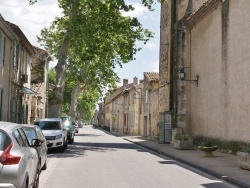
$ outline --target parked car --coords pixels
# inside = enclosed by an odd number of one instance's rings
[[[84,124],[83,124],[82,120],[81,122],[80,120],[78,124],[79,128],[82,128]]]
[[[43,118],[45,119],[40,119],[34,122],[35,125],[39,126],[43,133],[46,139],[48,149],[53,149],[51,148],[59,149],[59,151],[63,153],[67,147],[67,132],[62,123],[61,119],[59,118]]]
[[[79,131],[79,122],[76,122],[74,125],[75,129],[75,133],[78,133]]]
[[[75,122],[72,122],[71,117],[69,116],[62,116],[61,118],[65,129],[67,130],[67,139],[69,144],[72,144],[74,142],[75,130]]]
[[[13,123],[0,121],[0,187],[25,187],[29,187],[38,188],[39,184],[39,177],[40,171],[39,160],[37,152],[33,147],[39,147],[41,143],[40,141],[34,140],[31,141],[31,144],[29,144],[28,140],[20,124]]]
[[[40,171],[42,170],[46,170],[47,168],[47,146],[46,139],[41,130],[37,125],[22,125],[22,129],[23,129],[30,144],[31,145],[32,145],[32,141],[35,140],[41,142],[41,145],[34,148],[37,150],[39,158],[40,166]]]

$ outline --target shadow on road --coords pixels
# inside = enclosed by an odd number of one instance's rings
[[[102,135],[92,134],[84,134],[76,133],[75,136],[84,136],[97,137]]]
[[[58,151],[54,149],[50,149],[48,152],[48,157],[67,158],[72,158],[81,157],[87,154],[85,153],[89,151],[96,152],[106,152],[117,151],[117,149],[133,149],[138,151],[139,152],[147,152],[146,150],[142,149],[135,145],[130,143],[102,143],[74,142],[72,145],[68,145],[68,147],[65,151],[64,153],[58,153]]]

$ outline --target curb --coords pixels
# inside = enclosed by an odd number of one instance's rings
[[[135,144],[143,147],[156,153],[162,154],[163,155],[167,157],[177,161],[193,167],[204,172],[217,178],[225,181],[239,187],[244,188],[249,188],[250,186],[250,185],[248,185],[232,178],[225,176],[224,175],[213,171],[198,165],[182,159],[175,156],[151,147],[147,146],[143,144],[141,144],[137,142],[133,142],[132,140],[126,138],[122,138],[125,140]]]

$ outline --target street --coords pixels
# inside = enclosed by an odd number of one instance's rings
[[[48,166],[47,170],[43,171],[40,176],[40,188],[84,188],[142,188],[153,188],[157,187],[180,188],[233,188],[234,186],[229,184],[197,170],[179,163],[140,147],[125,140],[121,137],[117,137],[99,129],[95,129],[91,126],[84,126],[83,128],[79,128],[79,133],[76,134],[74,145],[69,145],[67,150],[63,154],[52,151],[48,152]]]

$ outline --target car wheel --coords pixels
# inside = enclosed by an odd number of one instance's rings
[[[67,138],[65,142],[64,140],[64,146],[63,144],[64,148],[67,148],[68,146]]]
[[[23,184],[22,188],[29,188],[29,181],[28,176],[27,178],[24,185]]]
[[[69,143],[70,144],[72,144],[72,138],[73,140],[72,136],[70,136]]]
[[[45,161],[45,163],[42,168],[41,170],[46,170],[47,168],[47,161]]]
[[[39,171],[40,167],[39,165],[39,169],[38,167],[35,175],[34,183],[33,184],[33,188],[38,188],[39,186],[39,175],[40,169]]]
[[[61,153],[64,153],[65,149],[64,145],[63,147],[62,145],[59,149],[60,154]]]

